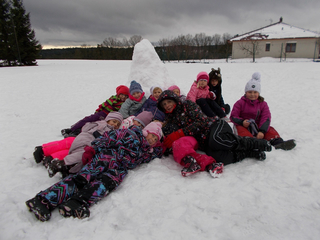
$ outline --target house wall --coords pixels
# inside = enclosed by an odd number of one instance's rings
[[[282,51],[282,58],[314,58],[315,50],[316,52],[315,58],[319,58],[319,46],[320,42],[319,39],[313,38],[304,38],[300,39],[289,39],[259,40],[254,42],[257,44],[256,58],[269,57],[280,58],[281,53]],[[248,51],[242,49],[243,46],[247,47],[251,49],[253,48],[253,42],[249,40],[247,41],[233,41],[232,48],[232,58],[236,59],[239,58],[252,58],[252,54],[248,53]],[[288,43],[296,43],[296,52],[285,52],[286,44]],[[266,51],[266,43],[270,43],[270,51]]]

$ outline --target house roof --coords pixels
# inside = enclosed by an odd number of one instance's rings
[[[315,38],[320,37],[320,33],[315,32],[292,26],[281,21],[255,30],[235,37],[230,39],[229,41],[237,41],[247,39],[274,39],[295,38]]]

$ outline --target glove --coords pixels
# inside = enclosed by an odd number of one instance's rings
[[[96,138],[98,138],[102,135],[98,132],[100,131],[95,131],[94,133],[93,131],[93,136]]]
[[[185,136],[182,130],[183,129],[179,129],[179,130],[172,133],[168,135],[167,136],[164,140],[164,143],[165,147],[170,148],[172,147],[173,142],[180,138]]]
[[[210,99],[215,100],[216,98],[216,96],[214,92],[210,91],[209,93],[209,97]]]
[[[82,161],[83,165],[85,165],[91,161],[93,156],[95,155],[95,151],[92,147],[88,146],[84,147],[84,149],[85,151],[82,156]]]
[[[225,113],[225,108],[221,107],[221,108]]]

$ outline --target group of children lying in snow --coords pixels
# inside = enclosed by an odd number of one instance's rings
[[[93,115],[87,116],[76,123],[72,127],[61,131],[64,139],[37,146],[33,154],[36,162],[41,163],[48,169],[49,176],[53,177],[59,171],[64,178],[26,202],[27,207],[40,221],[46,221],[50,219],[52,211],[58,207],[61,215],[68,217],[86,218],[90,215],[89,207],[116,189],[130,170],[161,156],[165,153],[172,152],[175,160],[183,166],[182,176],[188,176],[196,172],[206,170],[215,178],[222,172],[224,165],[242,160],[247,157],[251,157],[261,160],[266,159],[265,151],[271,151],[271,144],[277,149],[289,150],[295,147],[294,140],[284,141],[274,128],[270,126],[271,114],[267,104],[260,95],[261,89],[261,77],[259,73],[254,73],[251,80],[245,85],[245,95],[234,104],[229,121],[230,106],[224,103],[221,87],[222,82],[220,69],[212,69],[211,73],[200,72],[191,87],[187,96],[182,95],[178,86],[174,85],[165,90],[160,86],[153,86],[150,90],[150,96],[147,100],[140,84],[135,81],[130,82],[130,88],[120,84],[116,89],[116,93],[100,105]],[[231,120],[235,124],[239,136],[235,136],[227,123]],[[226,147],[223,141],[233,142],[230,146]],[[207,154],[196,153],[197,149],[204,150]],[[209,137],[224,139],[212,141]],[[226,156],[225,152],[232,153],[232,156]]]

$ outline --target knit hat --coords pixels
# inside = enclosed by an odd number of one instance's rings
[[[172,85],[174,86],[171,86],[167,89],[172,91],[174,90],[177,89],[180,91],[178,92],[181,92],[179,87],[176,85]]]
[[[204,72],[200,72],[197,76],[197,81],[196,79],[197,84],[200,80],[207,80],[205,81],[209,82],[209,77],[208,73]]]
[[[261,74],[259,72],[255,72],[252,76],[252,79],[248,81],[245,87],[245,92],[251,91],[255,91],[259,92],[260,95],[261,91]]]
[[[121,113],[114,111],[112,112],[110,112],[105,119],[106,122],[107,120],[107,122],[112,119],[118,120],[120,123],[121,124],[123,120],[123,117]]]
[[[142,124],[143,126],[144,127],[149,124],[152,120],[153,118],[153,114],[151,112],[147,111],[142,111],[141,113],[136,116],[133,120],[135,120]]]
[[[130,87],[130,93],[131,95],[136,92],[144,93],[143,92],[141,85],[134,80],[132,82],[131,80]]]
[[[155,134],[158,138],[158,140],[159,142],[163,135],[162,128],[162,124],[159,122],[153,122],[149,123],[142,131],[143,131],[144,138],[145,137],[150,133]]]
[[[116,88],[116,93],[118,97],[121,93],[122,94],[129,96],[129,89],[128,87],[124,85],[121,85]]]
[[[151,87],[150,90],[150,94],[153,95],[153,92],[155,88],[160,88],[162,92],[163,90],[163,88],[162,87],[158,85],[155,85]]]

